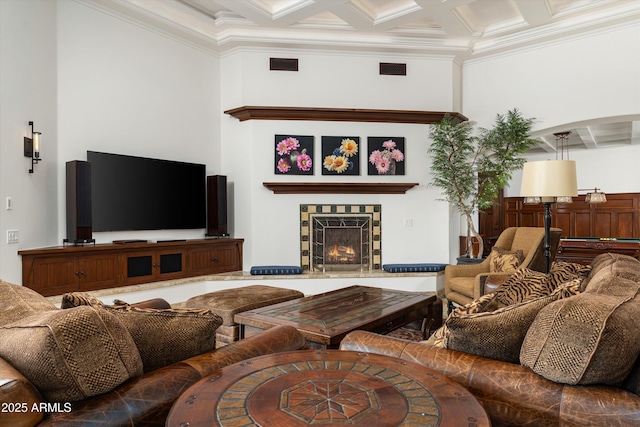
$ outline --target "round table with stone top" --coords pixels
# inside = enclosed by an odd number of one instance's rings
[[[445,376],[424,366],[389,356],[349,351],[329,350],[304,350],[279,353],[257,357],[219,369],[191,386],[175,402],[166,421],[168,427],[225,426],[305,426],[358,425],[370,427],[381,426],[456,426],[477,427],[490,426],[489,418],[479,403],[469,391]]]

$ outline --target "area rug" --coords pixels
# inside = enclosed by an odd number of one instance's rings
[[[420,329],[421,325],[421,322],[414,322],[409,324],[395,330],[387,334],[387,336],[403,339],[411,341],[422,341],[422,333]]]

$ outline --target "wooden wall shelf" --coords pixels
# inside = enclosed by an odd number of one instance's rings
[[[445,112],[410,110],[390,110],[368,109],[333,108],[287,107],[263,106],[243,106],[223,112],[241,121],[252,120],[292,120],[325,121],[372,122],[427,124],[440,122],[445,115],[451,115],[462,121],[469,120],[458,112]]]
[[[264,182],[263,185],[276,194],[404,194],[410,189],[420,184],[417,183],[322,183],[300,182]]]

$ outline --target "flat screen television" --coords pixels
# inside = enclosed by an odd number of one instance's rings
[[[98,152],[88,150],[87,159],[91,164],[92,229],[97,232],[135,230],[194,229],[206,227],[206,167],[202,164],[189,163]]]

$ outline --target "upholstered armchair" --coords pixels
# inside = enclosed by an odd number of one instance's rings
[[[522,251],[522,260],[518,263],[517,268],[528,268],[532,270],[544,272],[545,268],[544,243],[544,227],[511,227],[504,230],[498,238],[490,255],[480,263],[468,265],[450,265],[445,268],[445,296],[448,301],[450,312],[454,304],[464,305],[478,298],[485,293],[484,287],[487,276],[498,277],[502,276],[507,277],[512,274],[513,269],[500,270],[495,268],[498,254],[502,249],[502,252],[513,252]],[[551,262],[554,260],[560,240],[562,229],[552,228],[550,232],[551,256]]]

